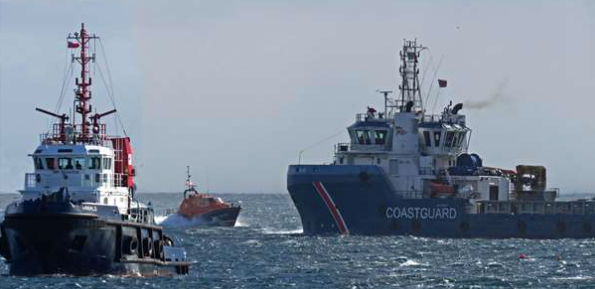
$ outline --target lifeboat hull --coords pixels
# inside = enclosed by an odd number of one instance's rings
[[[228,208],[223,208],[214,210],[204,213],[190,216],[184,215],[185,218],[190,219],[200,219],[199,224],[206,226],[219,227],[234,227],[236,223],[239,214],[241,210],[241,207],[230,207]]]

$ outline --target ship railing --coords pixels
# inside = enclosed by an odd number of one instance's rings
[[[94,132],[92,126],[85,126],[85,134],[82,133],[83,129],[82,125],[68,125],[62,128],[60,124],[54,124],[50,132],[40,134],[40,142],[44,144],[71,143],[82,142],[96,145],[105,146],[111,139],[118,138],[117,136],[111,136],[106,133],[106,124],[100,124]]]
[[[120,173],[114,173],[110,183],[113,187],[127,187],[127,185],[125,182],[125,176],[127,175]]]
[[[437,115],[425,114],[424,116],[423,114],[422,122],[427,123],[433,123],[442,122],[442,115]]]
[[[588,215],[595,214],[595,201],[577,200],[579,201],[550,201],[546,202],[542,201],[477,201],[477,214],[539,214],[554,215],[558,214],[577,215]]]
[[[356,122],[373,121],[387,121],[388,118],[382,112],[380,113],[373,113],[375,114],[369,113],[360,113],[356,114],[355,120]]]

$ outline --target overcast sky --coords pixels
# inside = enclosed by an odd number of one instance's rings
[[[404,38],[415,38],[430,49],[423,55],[426,68],[432,59],[433,67],[444,57],[437,76],[448,80],[448,87],[440,93],[437,110],[449,101],[470,103],[482,109],[463,108],[473,131],[471,149],[482,156],[486,165],[513,169],[518,164],[535,164],[548,166],[548,186],[561,188],[563,192],[593,192],[595,169],[595,1],[339,1],[22,1],[0,0],[0,192],[13,192],[23,187],[24,174],[34,169],[28,155],[38,146],[39,134],[47,130],[49,118],[34,111],[35,106],[53,109],[60,94],[66,50],[66,36],[85,22],[90,31],[102,37],[114,85],[118,109],[128,135],[132,138],[140,192],[174,192],[183,190],[186,164],[191,166],[200,189],[216,192],[286,192],[286,167],[297,161],[298,151],[341,131],[341,134],[304,152],[302,163],[331,162],[334,143],[348,141],[345,129],[366,106],[381,107],[383,101],[376,89],[396,89],[398,82],[398,53]],[[93,101],[100,111],[112,109],[103,86],[95,74]],[[63,111],[71,107],[73,95],[67,92]],[[106,124],[116,127],[110,118]]]

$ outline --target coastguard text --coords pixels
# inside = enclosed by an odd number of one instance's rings
[[[409,207],[388,207],[386,210],[386,217],[390,219],[455,219],[457,216],[457,210],[454,208],[447,208]]]

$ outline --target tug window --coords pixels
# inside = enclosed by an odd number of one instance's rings
[[[435,147],[440,147],[441,133],[441,131],[435,131],[434,133],[434,137]]]
[[[386,140],[387,132],[384,130],[376,130],[375,133],[375,144],[380,145],[381,145],[385,144]]]
[[[428,131],[424,131],[423,133],[426,147],[431,147],[431,143],[430,132]]]
[[[101,158],[99,157],[92,157],[90,160],[89,165],[89,169],[97,170],[101,169]]]
[[[46,165],[47,169],[52,170],[56,169],[55,168],[55,159],[53,158],[47,158],[45,159],[46,161]]]
[[[74,161],[74,165],[75,169],[80,170],[84,168],[85,168],[86,159],[84,158],[75,158]]]
[[[40,159],[42,158],[36,157],[34,159],[35,164],[35,168],[38,170],[42,170],[44,169],[42,160]]]
[[[111,168],[111,159],[109,158],[103,158],[103,169],[108,170],[112,169]]]
[[[58,161],[58,165],[59,169],[62,169],[69,170],[73,169],[72,161],[71,158],[59,158]]]

